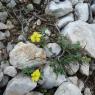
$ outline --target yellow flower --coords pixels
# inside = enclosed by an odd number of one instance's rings
[[[32,42],[40,42],[41,40],[42,35],[40,33],[36,32],[34,32],[31,36],[30,38]]]
[[[31,75],[31,77],[32,81],[37,82],[41,76],[41,71],[40,73],[39,69],[35,70]]]

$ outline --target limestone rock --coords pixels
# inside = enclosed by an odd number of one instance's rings
[[[5,74],[12,77],[16,76],[17,72],[17,71],[13,66],[9,66],[4,69],[4,74]]]
[[[13,23],[9,20],[7,20],[7,25],[8,29],[13,29],[14,27]]]
[[[53,70],[53,68],[48,65],[46,65],[43,70],[43,77],[42,84],[41,84],[43,88],[50,89],[54,87],[56,87],[60,85],[63,81],[66,81],[65,75],[58,74],[58,76]]]
[[[66,72],[70,75],[74,75],[79,69],[79,63],[78,62],[74,62],[72,63],[66,64],[65,66]]]
[[[68,38],[71,42],[71,43],[75,43],[80,42],[80,45],[83,49],[84,47],[84,49],[90,56],[95,58],[95,31],[94,33],[95,29],[95,24],[89,24],[79,20],[78,21],[72,22],[67,25],[62,31],[61,33]]]
[[[47,57],[56,56],[61,52],[61,47],[56,43],[48,43],[46,47],[45,48],[46,53]]]
[[[44,64],[46,59],[46,55],[45,51],[41,48],[39,48],[33,44],[31,43],[27,43],[19,42],[13,49],[10,53],[9,55],[10,57],[10,64],[20,69],[27,68],[25,67],[37,66],[37,67],[41,65],[42,64]]]
[[[7,7],[12,8],[13,8],[17,5],[16,4],[15,0],[11,0],[7,5]]]
[[[9,66],[9,62],[7,61],[1,61],[1,63],[0,68],[4,71],[5,68]]]
[[[0,30],[7,29],[8,29],[7,25],[5,25],[5,24],[0,22]]]
[[[78,77],[77,76],[73,76],[68,78],[70,82],[77,86],[81,91],[83,90],[84,86],[84,84],[82,80],[78,79]]]
[[[6,12],[0,12],[0,20],[1,22],[5,22],[8,16],[8,13]]]
[[[5,33],[4,33],[0,31],[0,40],[2,40],[6,39]]]
[[[56,25],[60,28],[64,27],[64,26],[70,22],[74,21],[74,19],[73,14],[70,14],[66,16],[58,19],[58,22],[57,20]]]
[[[1,88],[7,85],[8,81],[9,81],[9,77],[4,75],[3,78],[0,83],[0,88]]]
[[[2,0],[0,1],[4,3],[8,3],[12,0]]]
[[[68,0],[71,1],[72,5],[76,5],[79,1],[80,0]]]
[[[8,37],[10,37],[10,33],[7,29],[5,32],[6,39]]]
[[[85,88],[84,93],[84,95],[92,95],[91,90],[90,92],[90,88],[86,87],[88,88]]]
[[[14,78],[8,83],[8,84],[6,89],[4,93],[4,95],[24,95],[28,93],[36,87],[37,83],[30,81],[32,80],[28,77],[18,76]]]
[[[1,41],[0,43],[0,49],[4,49],[5,47],[3,43]]]
[[[93,62],[91,62],[90,65],[90,70],[94,71],[95,69],[95,63]]]
[[[1,69],[0,70],[0,83],[2,80],[4,75]]]
[[[63,82],[59,87],[55,93],[54,95],[82,95],[80,89],[76,86],[73,84],[69,82]]]
[[[87,21],[89,17],[89,11],[88,4],[86,3],[78,3],[75,7],[75,11],[76,19],[78,20]]]
[[[8,42],[7,46],[7,50],[8,54],[14,47],[14,43],[13,45],[11,42]]]
[[[77,86],[78,81],[78,77],[76,76],[72,76],[74,77],[69,77],[69,79],[73,84]]]
[[[33,3],[38,4],[42,3],[41,2],[41,0],[33,0]]]
[[[89,63],[82,63],[80,67],[80,72],[84,75],[89,76],[89,66],[90,68]]]
[[[34,8],[32,3],[30,4],[28,4],[27,7],[28,11],[33,11]]]
[[[79,79],[77,84],[78,88],[82,91],[84,88],[84,82],[83,81]]]
[[[0,2],[0,10],[4,8],[4,7],[1,1]]]
[[[53,1],[50,2],[47,6],[45,10],[45,13],[49,15],[52,15],[56,17],[60,17],[65,15],[73,11],[72,5],[70,1],[66,0],[63,2],[61,2],[57,3]]]

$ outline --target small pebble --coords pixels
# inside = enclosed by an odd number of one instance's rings
[[[16,4],[15,0],[11,0],[7,5],[7,7],[12,8],[13,8],[17,5]]]
[[[48,37],[49,36],[51,35],[51,31],[49,29],[45,29],[45,33]]]
[[[33,4],[28,4],[27,7],[28,11],[33,11],[34,7],[33,9]]]
[[[36,23],[37,25],[41,25],[41,20],[39,18]]]
[[[31,0],[34,2],[32,3],[39,4],[41,3],[41,0]]]
[[[17,72],[15,68],[13,66],[9,66],[4,69],[4,74],[5,74],[12,77],[16,76]]]

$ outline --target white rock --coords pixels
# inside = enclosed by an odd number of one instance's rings
[[[10,2],[12,0],[1,0],[1,2],[6,3]]]
[[[77,85],[81,91],[84,89],[84,82],[83,81],[79,79]]]
[[[7,29],[5,32],[6,33],[4,33],[6,37],[10,37],[10,33]]]
[[[85,88],[84,93],[84,95],[92,95],[91,90],[90,92],[90,88]]]
[[[2,4],[0,0],[0,10],[4,8],[3,4]]]
[[[66,64],[65,66],[66,72],[70,75],[74,75],[79,69],[79,63],[78,62],[74,62],[72,63]]]
[[[2,40],[6,39],[5,33],[4,33],[0,31],[0,40]]]
[[[62,82],[67,81],[67,78],[66,80],[65,75],[61,75],[60,73],[57,77],[56,85],[59,86]]]
[[[89,11],[88,4],[86,3],[78,3],[75,7],[75,11],[76,19],[78,20],[87,21],[89,17]]]
[[[56,43],[48,43],[46,47],[45,48],[46,53],[47,57],[50,57],[54,55],[55,56],[57,56],[61,51],[61,47]]]
[[[0,82],[0,88],[5,87],[7,84],[9,80],[9,77],[4,75],[2,80]]]
[[[74,77],[69,77],[69,79],[73,84],[77,86],[78,81],[78,77],[76,76],[72,76]]]
[[[21,35],[18,36],[18,41],[26,41],[26,40],[25,36],[21,34]]]
[[[52,68],[53,67],[51,67],[47,65],[46,65],[44,69],[43,70],[43,78],[42,87],[48,89],[59,86],[63,81],[66,81],[65,75],[62,75],[58,74],[58,76],[56,75]]]
[[[50,36],[51,34],[51,32],[47,27],[44,32],[45,32],[45,35]]]
[[[8,83],[8,84],[6,89],[4,93],[4,95],[24,95],[28,93],[36,87],[37,83],[30,81],[32,80],[28,77],[18,76],[14,78]]]
[[[16,76],[17,72],[17,71],[13,66],[9,66],[4,69],[4,74],[5,74],[12,77]]]
[[[81,3],[82,3],[86,0],[78,0],[80,4]]]
[[[53,0],[54,2],[59,3],[61,1],[59,0]]]
[[[0,43],[0,49],[4,49],[5,47],[3,43],[1,41]]]
[[[63,82],[59,87],[55,93],[54,95],[82,95],[80,89],[76,86],[73,84],[69,82]]]
[[[79,1],[80,0],[68,0],[71,1],[72,5],[76,5]]]
[[[78,77],[77,76],[73,76],[68,78],[70,82],[71,82],[75,85],[82,91],[84,87],[84,84],[82,80],[78,79]]]
[[[34,8],[32,3],[30,4],[28,4],[27,7],[28,11],[33,11]]]
[[[45,63],[46,58],[46,54],[44,50],[41,48],[36,47],[34,44],[30,43],[26,43],[26,44],[22,42],[19,42],[10,53],[9,55],[10,57],[10,64],[20,69],[33,66],[40,66],[40,65]]]
[[[4,75],[1,69],[0,70],[0,83],[2,80]]]
[[[45,13],[49,15],[54,15],[52,16],[60,17],[65,15],[73,11],[72,5],[70,1],[66,0],[63,2],[61,2],[57,3],[53,1],[50,2],[47,6],[45,10]]]
[[[11,0],[7,5],[7,7],[12,8],[13,8],[17,5],[16,4],[15,0]]]
[[[7,46],[7,50],[8,54],[13,48],[14,46],[15,45],[10,42],[8,42]]]
[[[87,52],[90,56],[95,58],[95,31],[94,33],[95,29],[95,24],[89,24],[79,20],[79,21],[72,22],[67,25],[62,31],[62,34],[68,38],[72,43],[77,43],[79,40],[80,43],[80,45],[83,49],[84,47],[85,52],[86,50]]]
[[[6,12],[0,12],[0,20],[1,22],[5,22],[8,16],[8,13]]]
[[[89,76],[89,63],[82,63],[80,66],[80,72],[84,75]]]
[[[7,25],[8,29],[13,29],[14,27],[14,26],[10,20],[7,20]]]
[[[59,18],[57,22],[56,21],[56,25],[60,28],[64,27],[64,26],[70,22],[74,21],[74,19],[73,14],[71,14],[64,17],[60,18]]]
[[[33,3],[38,4],[42,3],[41,2],[41,0],[33,0]]]
[[[1,68],[3,70],[7,67],[9,66],[9,62],[7,61],[1,61],[0,69]]]
[[[41,20],[39,18],[36,22],[37,25],[41,25]]]
[[[5,23],[0,22],[0,30],[7,29],[8,29],[7,25],[3,24]]]
[[[95,63],[93,62],[91,62],[90,65],[90,70],[94,71],[95,69]]]

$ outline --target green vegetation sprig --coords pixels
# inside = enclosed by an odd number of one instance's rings
[[[78,41],[76,44],[72,44],[67,38],[63,36],[59,36],[57,43],[60,45],[63,51],[63,54],[60,56],[59,56],[55,58],[49,60],[51,60],[50,63],[50,64],[53,68],[55,73],[58,74],[58,73],[63,74],[65,73],[65,65],[68,64],[72,63],[73,62],[80,62],[81,64],[81,62],[85,63],[89,63],[91,60],[89,57],[82,55],[82,50],[80,46],[80,44]]]

